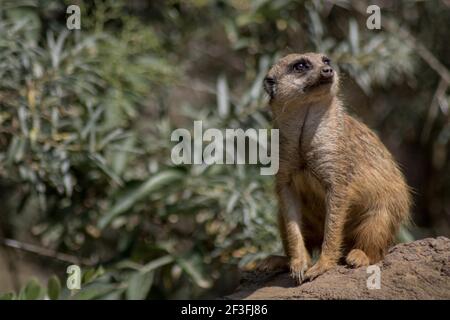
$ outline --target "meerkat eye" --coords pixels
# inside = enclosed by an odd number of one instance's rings
[[[323,62],[328,65],[330,65],[331,64],[331,60],[329,58],[325,57],[323,57]]]
[[[304,60],[301,60],[292,65],[292,69],[297,72],[302,72],[308,69],[309,67],[309,66],[308,62]]]

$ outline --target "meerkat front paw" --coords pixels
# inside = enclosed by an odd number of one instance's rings
[[[306,271],[305,276],[305,281],[311,281],[315,279],[315,278],[329,270],[335,266],[336,266],[336,263],[331,261],[320,258],[312,267]]]
[[[289,262],[290,274],[291,276],[296,282],[299,285],[304,281],[305,277],[305,273],[309,266],[308,264],[308,260],[306,259],[302,259],[296,258],[298,259],[293,259]]]

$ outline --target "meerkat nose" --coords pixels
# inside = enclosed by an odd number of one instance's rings
[[[330,78],[332,77],[334,73],[332,68],[328,66],[327,66],[321,69],[321,76],[324,78]]]

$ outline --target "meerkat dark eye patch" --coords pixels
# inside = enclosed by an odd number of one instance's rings
[[[267,77],[265,77],[263,82],[264,88],[268,95],[272,98],[274,97],[276,88],[276,82],[275,78]]]
[[[296,61],[292,64],[291,65],[291,70],[295,72],[303,72],[309,70],[311,66],[311,63],[307,60],[305,59],[301,59]]]
[[[322,60],[325,64],[330,65],[331,64],[331,60],[329,58],[325,57],[323,57]]]

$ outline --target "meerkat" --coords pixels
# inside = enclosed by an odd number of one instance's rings
[[[286,257],[272,256],[260,263],[259,268],[266,270],[278,269],[284,266],[290,269],[291,276],[299,283],[313,279],[336,265],[344,257],[347,264],[352,267],[366,266],[380,261],[393,241],[400,225],[408,220],[411,202],[410,191],[398,166],[389,152],[374,132],[346,112],[338,95],[339,77],[331,65],[330,59],[322,53],[288,54],[272,66],[264,80],[264,87],[269,96],[274,128],[279,129],[280,136],[279,155],[279,170],[276,176],[276,192],[278,199],[278,223]],[[317,261],[312,267],[310,255],[314,248],[322,249]]]

